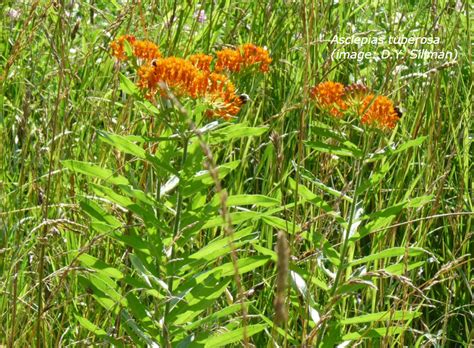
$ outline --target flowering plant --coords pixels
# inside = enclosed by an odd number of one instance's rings
[[[327,111],[333,116],[342,118],[346,114],[350,114],[354,115],[359,119],[361,124],[384,130],[393,129],[400,117],[392,100],[387,97],[382,95],[376,96],[363,84],[354,84],[347,86],[337,82],[328,81],[319,84],[312,88],[311,93],[312,98],[316,100],[317,105],[322,109]]]

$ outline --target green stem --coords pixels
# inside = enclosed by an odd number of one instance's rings
[[[354,222],[355,210],[356,212],[358,194],[357,192],[362,180],[363,174],[364,165],[364,161],[366,157],[369,146],[370,141],[368,139],[367,133],[364,132],[363,139],[363,153],[360,159],[358,160],[354,175],[356,175],[356,180],[354,188],[354,194],[350,209],[348,225],[343,237],[343,243],[342,248],[340,254],[340,261],[336,276],[330,294],[332,299],[329,303],[335,303],[334,296],[341,280],[343,270],[347,269],[345,263],[349,242],[349,234],[352,226]],[[326,321],[319,330],[321,334],[318,334],[315,347],[319,347],[321,341],[324,336],[327,326]]]
[[[177,198],[177,205],[176,216],[173,229],[173,235],[171,248],[171,252],[170,261],[174,260],[175,256],[175,249],[173,244],[178,233],[180,229],[181,216],[183,203],[182,186],[181,177],[178,185]],[[171,343],[170,339],[166,320],[170,310],[170,305],[171,299],[166,302],[164,315],[163,330],[163,336],[166,347],[171,347]],[[180,169],[181,170],[184,168],[187,157],[189,140],[188,136],[183,136],[183,154]],[[171,272],[171,274],[168,274],[168,279],[167,283],[168,287],[168,291],[171,296],[173,289],[173,276],[174,272]]]
[[[353,201],[351,206],[348,225],[343,238],[344,238],[342,248],[340,254],[340,262],[331,292],[331,296],[334,296],[338,286],[341,279],[342,273],[346,266],[345,262],[349,241],[349,234],[351,229],[354,222],[354,218],[357,205],[358,201],[358,195],[357,191],[361,183],[364,171],[364,161],[367,153],[369,140],[368,142],[367,135],[364,131],[363,142],[363,155],[359,160],[356,169],[355,173],[356,177],[356,182],[354,188],[354,192]]]

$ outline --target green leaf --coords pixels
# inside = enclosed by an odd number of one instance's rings
[[[356,324],[373,322],[382,321],[397,321],[410,320],[414,318],[418,317],[422,314],[417,311],[387,311],[385,312],[380,312],[363,315],[355,317],[342,319],[340,322],[344,325],[349,325]]]
[[[326,144],[322,142],[318,141],[305,141],[305,145],[315,150],[320,152],[332,154],[334,155],[350,157],[361,158],[363,154],[361,150],[356,147],[344,147],[340,145],[334,145]],[[343,145],[349,146],[349,142]]]
[[[118,232],[116,232],[111,234],[112,237],[120,242],[125,245],[131,247],[135,250],[147,255],[151,255],[152,253],[151,248],[148,242],[141,238],[137,236],[131,235],[125,235]]]
[[[175,175],[178,174],[176,170],[168,164],[161,161],[155,156],[149,153],[139,146],[127,139],[127,137],[105,132],[106,131],[96,130],[101,140],[113,146],[119,150],[123,152],[137,157],[141,159],[146,160],[151,163],[155,166]]]
[[[203,318],[193,322],[186,326],[185,329],[187,331],[200,327],[204,324],[211,322],[216,322],[218,319],[223,318],[237,312],[241,311],[242,307],[241,303],[237,303],[224,308]],[[244,305],[248,306],[249,302],[248,302]]]
[[[322,183],[319,179],[315,177],[315,175],[303,167],[299,166],[301,177],[304,178],[319,189],[335,197],[343,199],[351,203],[353,202],[353,198],[348,196],[348,195]]]
[[[79,282],[84,288],[92,291],[92,295],[97,302],[104,308],[108,311],[110,311],[115,314],[118,314],[118,306],[126,306],[126,299],[121,296],[117,291],[118,287],[117,287],[116,283],[106,276],[102,274],[98,273],[91,273],[93,274],[79,275],[78,278]]]
[[[147,347],[158,348],[160,347],[147,333],[143,331],[143,328],[138,325],[134,319],[130,315],[127,310],[123,309],[121,312],[121,316],[123,324],[128,335],[130,335],[135,343],[141,345],[145,342]],[[143,342],[139,341],[142,340]]]
[[[257,307],[252,305],[252,309],[257,312],[258,312],[261,319],[267,324],[269,328],[271,328],[277,332],[281,337],[283,337],[289,341],[292,345],[292,347],[297,345],[298,343],[299,342],[286,331],[280,327],[276,325],[273,321],[266,317]]]
[[[316,124],[312,126],[311,125],[311,130],[314,134],[318,135],[323,138],[331,138],[337,140],[337,141],[343,143],[341,142],[347,141],[346,140],[343,135],[336,132],[329,126],[320,122],[316,122]]]
[[[96,194],[100,196],[108,199],[112,202],[118,205],[131,211],[143,219],[143,222],[148,226],[156,226],[161,228],[164,230],[170,230],[163,223],[162,221],[158,220],[151,206],[141,205],[133,201],[129,198],[120,194],[113,190],[107,187],[100,185],[95,184],[91,184],[91,188]]]
[[[128,140],[126,137],[110,133],[104,132],[106,131],[97,130],[97,134],[98,133],[101,140],[113,146],[119,150],[125,153],[130,154],[142,159],[146,159],[146,151],[141,147]]]
[[[372,254],[362,258],[354,260],[350,262],[350,266],[356,266],[354,265],[364,264],[368,262],[380,259],[384,259],[394,257],[403,256],[406,252],[409,257],[421,255],[427,252],[423,248],[409,247],[407,251],[407,249],[403,247],[395,247],[393,248],[386,249],[380,252]]]
[[[363,216],[360,220],[364,220],[368,219],[373,220],[366,225],[361,227],[360,226],[356,233],[350,237],[350,241],[353,242],[375,231],[382,229],[390,224],[394,219],[403,209],[410,208],[417,208],[422,206],[426,204],[432,200],[433,196],[424,196],[413,198],[401,203],[399,203],[372,214]]]
[[[229,214],[233,225],[239,224],[246,221],[255,219],[259,219],[262,215],[262,214],[252,211],[247,212],[234,212]],[[209,218],[202,228],[207,229],[224,225],[225,223],[221,215],[216,215],[216,216]]]
[[[268,127],[250,127],[240,123],[236,123],[223,128],[217,130],[210,133],[208,141],[209,144],[215,144],[223,142],[227,143],[230,141],[238,138],[254,136],[259,136],[263,134],[268,131]]]
[[[419,267],[423,266],[426,262],[424,261],[420,261],[418,262],[408,263],[407,267],[404,263],[399,263],[387,266],[384,269],[387,273],[397,275],[402,275],[405,271],[410,271]]]
[[[315,194],[304,185],[300,183],[298,186],[298,195],[304,200],[309,202],[320,208],[325,211],[328,215],[332,216],[342,227],[346,227],[348,225],[345,221],[341,216],[339,212],[334,211],[330,205],[321,197]],[[291,190],[296,191],[296,181],[292,178],[288,178],[289,185]]]
[[[140,91],[136,85],[122,73],[119,74],[120,82],[120,86],[121,90],[125,92],[126,94],[131,95],[136,97],[140,97],[141,95]]]
[[[241,341],[243,338],[244,330],[243,328],[239,328],[232,331],[219,334],[211,336],[211,337],[200,342],[201,343],[205,344],[205,347],[213,348],[216,347],[220,347]],[[259,324],[255,325],[250,325],[246,327],[247,337],[250,337],[264,330],[268,326],[265,324]]]
[[[179,286],[176,290],[177,292],[181,292],[192,287],[192,285],[196,285],[201,283],[206,280],[209,276],[214,275],[217,277],[224,277],[233,276],[235,271],[234,265],[231,261],[220,266],[212,268],[206,271],[203,271],[198,273],[192,277],[187,277],[185,282],[179,285]],[[246,257],[248,258],[242,258],[237,261],[237,267],[239,274],[243,274],[255,270],[255,269],[264,265],[269,262],[271,258],[267,256],[255,255],[257,256]]]
[[[291,234],[300,233],[301,229],[297,224],[295,225],[290,221],[285,220],[281,218],[273,216],[262,216],[262,221],[268,225],[278,230],[282,230],[287,232]],[[301,234],[303,238],[306,238],[307,233],[305,232]]]
[[[193,259],[197,260],[202,259],[209,261],[213,260],[217,256],[215,254],[220,250],[225,249],[228,245],[230,241],[234,242],[238,240],[251,234],[254,229],[253,227],[249,227],[239,231],[233,233],[231,237],[224,236],[214,240],[199,250],[188,257],[189,259]],[[222,255],[218,254],[217,257]]]
[[[127,292],[126,297],[128,304],[128,308],[136,319],[138,319],[140,325],[146,332],[151,333],[155,336],[159,334],[158,323],[153,321],[153,319],[148,309],[132,292]]]
[[[123,278],[123,273],[116,269],[110,266],[104,262],[88,254],[82,254],[77,258],[84,266],[94,270],[112,278],[119,279]]]
[[[78,315],[74,315],[74,316],[81,326],[91,332],[100,339],[118,346],[123,347],[123,343],[108,335],[106,331],[100,328],[93,323],[87,319],[83,317]]]
[[[255,270],[255,269],[264,265],[271,259],[265,256],[252,256],[247,258],[239,259],[237,262],[238,273],[243,274]],[[215,272],[220,274],[221,277],[230,276],[234,275],[235,270],[232,262],[223,265],[215,268]]]
[[[416,138],[417,139],[410,140],[402,144],[390,153],[394,154],[397,154],[405,151],[409,149],[409,148],[416,147],[420,146],[427,138],[427,136],[423,136]]]
[[[181,325],[186,323],[190,323],[193,319],[205,310],[211,307],[214,303],[221,295],[225,290],[230,282],[230,279],[223,281],[219,281],[212,277],[210,277],[204,282],[192,288],[192,291],[185,290],[186,295],[185,295],[183,300],[179,301],[175,307],[171,311],[167,320],[175,325]]]
[[[204,170],[197,173],[184,184],[183,189],[183,196],[189,196],[201,191],[207,186],[215,184],[214,180],[208,170]],[[218,175],[219,180],[221,180],[227,176],[228,174],[239,166],[241,162],[239,159],[235,161],[229,162],[221,165],[216,168]]]
[[[63,166],[75,172],[87,175],[93,177],[101,179],[112,184],[121,185],[129,185],[128,180],[124,177],[115,173],[111,170],[100,167],[94,164],[80,161],[69,160],[62,161]]]
[[[373,162],[392,155],[401,153],[413,147],[419,146],[426,140],[427,136],[423,136],[412,140],[410,140],[393,149],[393,144],[386,147],[380,151],[368,155],[368,157],[365,161],[366,163]]]
[[[142,108],[148,113],[156,115],[158,115],[160,114],[160,110],[154,105],[146,99],[142,101],[136,101],[135,105],[137,105]]]
[[[271,207],[277,205],[281,203],[276,199],[263,195],[257,195],[243,194],[241,195],[236,195],[228,196],[226,202],[227,206],[234,206],[253,205],[263,207]],[[220,205],[220,197],[217,195],[213,197],[212,206],[217,207]]]
[[[132,264],[134,268],[138,273],[138,274],[148,286],[152,287],[159,291],[164,290],[167,294],[168,290],[168,287],[166,283],[157,277],[152,273],[148,267],[147,263],[137,254],[130,254],[129,257]]]
[[[104,209],[95,202],[91,200],[87,199],[81,199],[79,203],[82,210],[84,212],[91,218],[92,224],[99,223],[110,227],[106,230],[110,230],[118,228],[122,226],[121,222],[111,214]]]
[[[406,331],[406,328],[393,326],[392,327],[376,328],[370,329],[363,331],[354,332],[343,335],[342,340],[344,341],[348,341],[364,339],[371,338],[378,338],[400,334]]]
[[[372,174],[369,179],[365,180],[357,189],[355,195],[359,195],[366,191],[368,189],[377,185],[385,176],[389,170],[391,165],[391,162],[387,161],[382,166],[377,172],[373,173]]]
[[[121,304],[123,306],[127,305],[126,299],[122,296],[117,285],[115,281],[106,276],[102,273],[93,273],[88,275],[89,281],[102,293],[95,293],[98,295],[102,295],[102,294],[112,300],[117,304]]]

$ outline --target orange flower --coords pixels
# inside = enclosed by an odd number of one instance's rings
[[[159,58],[161,54],[157,45],[150,41],[144,40],[145,41],[137,40],[133,35],[122,35],[113,41],[110,45],[112,50],[112,54],[119,60],[126,60],[127,58],[124,48],[124,42],[128,41],[132,47],[133,51],[132,52],[135,57],[143,59],[148,60]]]
[[[154,91],[160,81],[166,83],[170,88],[174,89],[175,93],[182,94],[190,90],[197,74],[198,70],[188,61],[184,59],[175,57],[168,57],[161,59],[157,59],[151,64],[141,66],[138,71],[139,80],[138,85],[141,88],[146,88],[151,91]]]
[[[231,119],[233,116],[237,115],[241,108],[242,104],[242,100],[235,92],[235,86],[228,79],[225,75],[214,73],[209,74],[209,83],[206,95],[210,100],[214,108],[208,115],[217,115],[227,120]]]
[[[218,72],[225,70],[232,72],[237,72],[241,70],[241,68],[246,68],[260,63],[260,69],[263,73],[269,71],[269,66],[272,61],[267,50],[261,47],[259,47],[253,44],[248,43],[238,47],[237,49],[226,49],[216,52],[217,58],[215,69]]]
[[[136,57],[146,61],[137,70],[138,80],[137,85],[143,92],[146,98],[152,100],[157,93],[165,94],[161,84],[164,84],[178,96],[183,96],[193,98],[201,98],[210,104],[211,109],[206,114],[229,119],[238,113],[243,103],[241,98],[236,93],[235,87],[227,76],[217,73],[211,72],[211,65],[213,57],[202,53],[192,55],[187,59],[172,57],[162,58],[158,46],[152,42],[145,40],[136,40],[132,35],[124,35],[119,37],[111,43],[112,53],[120,60],[126,60],[127,56],[124,50],[125,41],[129,42],[132,48],[132,54]],[[269,70],[266,66],[271,61],[266,50],[247,43],[238,50],[227,49],[217,53],[218,59],[216,66],[217,71],[227,69],[234,71],[239,71],[242,64],[248,65],[260,63],[262,70]]]
[[[239,51],[230,49],[225,49],[220,51],[216,52],[217,57],[217,61],[215,67],[215,71],[220,72],[226,69],[232,72],[236,72],[240,71],[242,63],[242,57]]]
[[[206,72],[210,72],[210,67],[213,57],[205,54],[199,53],[200,54],[196,54],[192,55],[188,58],[191,63],[196,67],[201,70]]]
[[[318,102],[319,106],[324,109],[328,109],[333,116],[340,117],[342,116],[342,111],[346,110],[348,106],[344,100],[344,85],[336,82],[329,81],[321,83],[314,87],[311,91],[311,96]]]
[[[111,42],[110,46],[112,50],[112,55],[113,55],[119,60],[125,60],[128,58],[127,57],[124,50],[124,42],[127,41],[131,44],[136,40],[134,36],[130,35],[122,35]]]
[[[159,89],[158,85],[160,81],[165,83],[170,88],[178,95],[188,96],[194,98],[203,98],[209,101],[213,109],[208,114],[215,116],[219,116],[225,119],[229,119],[238,113],[242,104],[240,97],[235,92],[235,87],[225,75],[214,73],[210,73],[200,70],[189,61],[181,58],[173,57],[155,59],[152,64],[147,64],[140,67],[138,71],[138,87],[145,90],[147,98],[151,98],[156,94]]]
[[[374,126],[381,129],[393,129],[399,119],[399,117],[395,109],[392,101],[388,98],[384,96],[375,96],[371,94],[363,99],[359,109],[359,113],[361,116],[361,123]]]
[[[147,60],[152,60],[161,57],[161,54],[157,45],[150,41],[146,40],[142,41],[135,41],[132,43],[133,49],[133,54],[138,58],[144,59]]]
[[[256,46],[250,43],[247,43],[239,47],[242,53],[242,55],[244,64],[247,66],[260,63],[260,69],[263,73],[269,71],[269,66],[272,61],[267,50],[261,47]]]

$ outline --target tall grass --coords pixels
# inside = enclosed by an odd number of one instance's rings
[[[350,346],[468,346],[473,343],[472,200],[472,5],[467,1],[262,1],[144,1],[2,1],[1,9],[0,72],[0,345],[13,346],[131,345],[190,346]],[[112,39],[126,32],[158,43],[163,54],[184,57],[197,52],[213,53],[223,47],[249,42],[268,47],[273,60],[268,74],[242,73],[232,77],[239,91],[251,97],[233,122],[219,121],[217,128],[205,127],[210,121],[200,116],[199,106],[178,99],[153,110],[133,88],[133,69],[114,60],[108,47]],[[348,84],[361,80],[378,94],[387,95],[405,110],[394,131],[376,132],[330,117],[314,105],[309,88],[326,79]],[[353,35],[439,37],[443,45],[424,48],[459,52],[456,61],[409,59],[407,55],[379,61],[331,60],[332,37]],[[181,180],[175,188],[169,186],[173,174]],[[206,11],[203,23],[198,22],[198,10]],[[376,49],[368,44],[360,49],[368,52]],[[176,129],[168,127],[168,118],[174,120]]]

